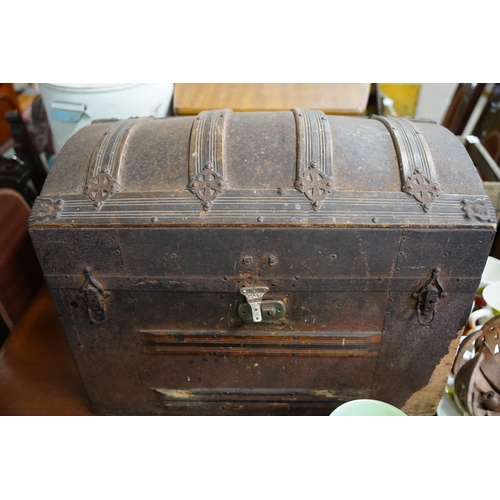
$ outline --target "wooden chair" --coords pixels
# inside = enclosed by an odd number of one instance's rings
[[[462,134],[484,90],[486,83],[460,83],[457,88],[441,124],[456,135]]]
[[[26,310],[43,281],[42,273],[28,234],[28,217],[31,209],[19,191],[7,188],[0,188],[0,315],[7,330],[11,330]]]

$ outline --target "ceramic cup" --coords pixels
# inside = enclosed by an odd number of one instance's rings
[[[484,288],[485,287],[496,282],[500,282],[500,260],[493,257],[489,256],[481,277],[480,287],[479,285],[478,293],[481,293]]]
[[[406,416],[406,414],[397,408],[384,402],[376,400],[364,399],[354,400],[343,404],[336,408],[329,416]]]
[[[471,329],[477,329],[477,327],[481,326],[487,321],[495,316],[500,315],[500,282],[495,282],[488,285],[483,289],[482,294],[483,299],[486,304],[485,307],[472,312],[469,318],[469,325]]]

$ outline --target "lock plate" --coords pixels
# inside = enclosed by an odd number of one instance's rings
[[[283,317],[286,312],[286,304],[281,300],[266,300],[261,302],[261,323],[270,323]],[[238,316],[246,323],[254,323],[251,306],[247,303],[243,303],[238,306]]]
[[[262,300],[264,295],[270,290],[267,286],[244,286],[240,289],[240,293],[246,297],[247,303],[245,304],[240,304],[238,308],[238,315],[244,322],[253,323],[262,322],[264,317],[264,322],[269,322],[274,319],[279,319],[286,313],[285,303],[280,300]]]

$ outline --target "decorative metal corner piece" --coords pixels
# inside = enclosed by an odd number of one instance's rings
[[[475,199],[471,200],[463,199],[461,202],[462,206],[461,210],[464,212],[464,216],[466,219],[470,219],[474,218],[481,221],[493,222],[488,212],[488,208],[484,200],[480,199]]]
[[[100,210],[104,202],[116,193],[121,191],[121,187],[117,181],[108,173],[104,171],[102,171],[92,178],[87,184],[84,189],[84,193],[92,200],[93,204],[94,210]]]
[[[309,167],[299,179],[297,179],[294,186],[297,190],[305,195],[311,202],[312,207],[316,211],[320,209],[327,195],[333,191],[333,179],[325,173],[319,170],[315,161],[311,161]]]
[[[105,310],[105,299],[110,295],[109,292],[105,292],[101,286],[92,276],[91,269],[87,267],[84,270],[85,281],[80,289],[79,294],[86,301],[89,319],[90,323],[101,323],[106,319]]]
[[[56,220],[60,218],[61,212],[63,208],[64,203],[62,199],[55,200],[51,199],[42,199],[38,198],[33,208],[32,215],[32,221],[41,222],[41,221]]]
[[[229,187],[229,183],[218,173],[213,169],[211,163],[208,161],[202,171],[192,178],[188,186],[188,190],[197,196],[200,201],[202,201],[202,206],[204,211],[209,211],[212,206],[215,199]]]
[[[442,192],[438,183],[432,180],[432,179],[421,173],[416,173],[409,178],[402,188],[402,191],[414,197],[419,202],[423,209],[426,212],[430,209],[431,205]]]
[[[438,278],[441,270],[440,268],[433,269],[431,277],[426,282],[418,291],[411,295],[417,300],[417,304],[416,308],[417,312],[417,320],[421,326],[426,326],[431,324],[435,316],[435,307],[438,300],[447,296]]]

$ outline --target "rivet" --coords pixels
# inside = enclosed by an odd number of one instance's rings
[[[313,201],[313,206],[315,207],[319,207],[320,205],[321,204],[317,201],[315,201],[314,203]]]
[[[277,262],[277,260],[276,256],[272,255],[271,254],[268,258],[268,263],[270,266],[274,266]]]
[[[373,217],[375,218],[372,218],[372,222],[377,223],[379,222],[379,219],[377,217]]]
[[[209,202],[205,202],[204,204],[203,202],[203,207],[205,208],[209,208],[211,205],[211,203]]]
[[[257,219],[258,222],[263,222],[264,220],[265,219],[261,216],[260,215]]]
[[[251,256],[245,256],[243,259],[243,263],[246,265],[251,265],[253,262],[253,257]]]
[[[154,216],[156,217],[152,217],[151,220],[151,222],[156,222],[158,221],[158,217]]]

